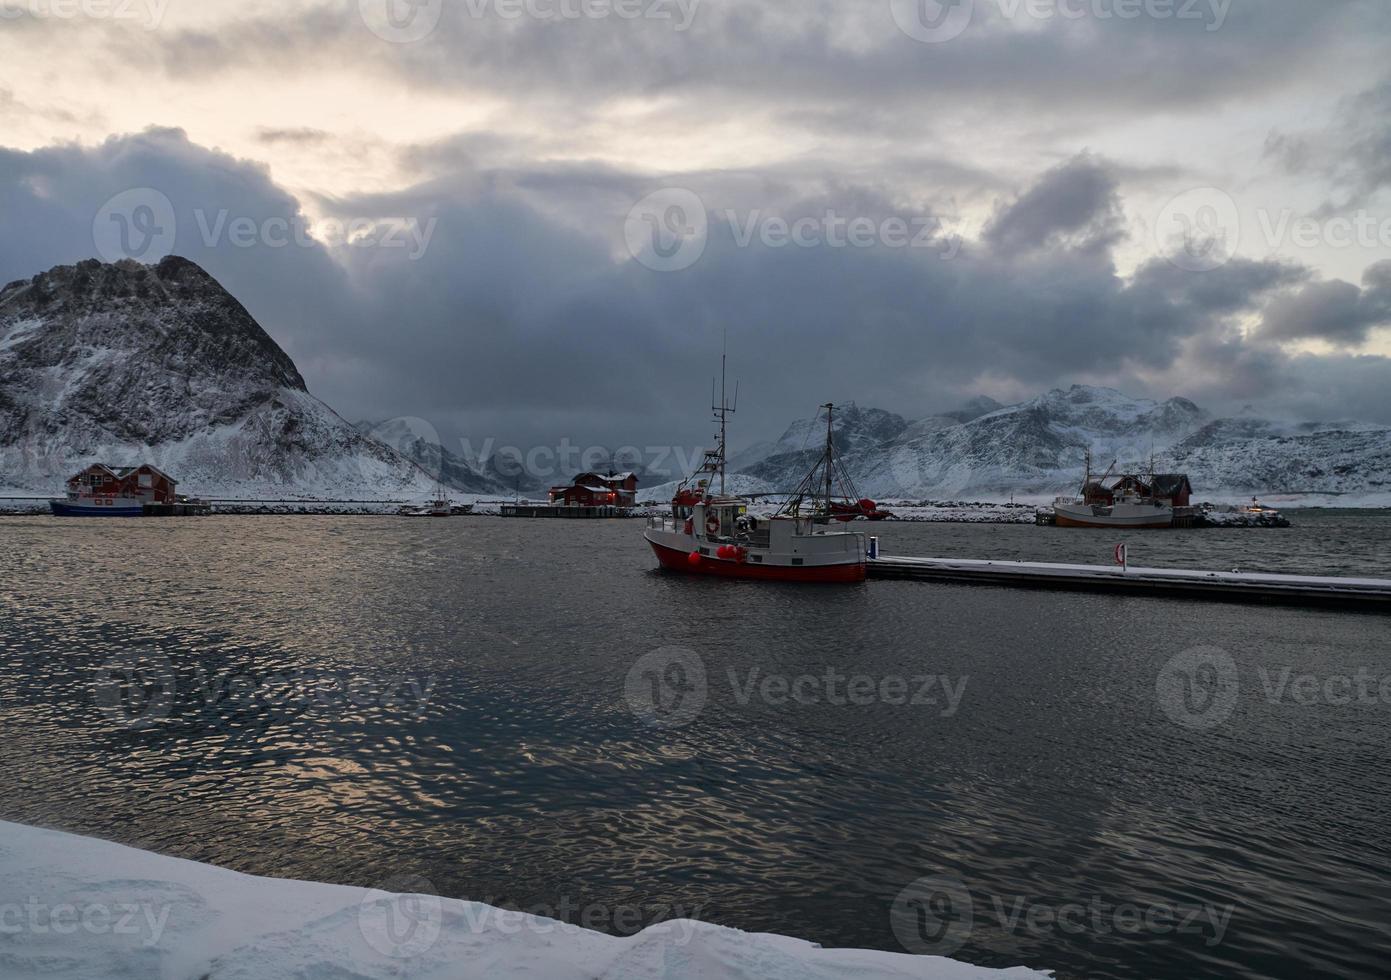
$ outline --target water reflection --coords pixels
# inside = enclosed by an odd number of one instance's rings
[[[1259,671],[1391,671],[1386,621],[1372,616],[882,582],[836,591],[688,580],[656,574],[633,525],[293,518],[218,519],[182,522],[0,521],[0,565],[0,817],[90,833],[255,873],[370,885],[403,874],[422,875],[445,894],[511,905],[698,906],[703,919],[837,945],[901,948],[889,914],[896,895],[924,876],[952,876],[969,891],[974,923],[956,955],[993,966],[1024,962],[1074,975],[1131,977],[1377,975],[1384,960],[1391,840],[1382,817],[1391,779],[1388,705],[1303,708],[1265,698]],[[1228,724],[1206,733],[1177,726],[1156,704],[1155,677],[1173,655],[1198,643],[1227,650],[1242,670],[1242,695]],[[653,729],[630,710],[624,682],[639,655],[674,645],[699,655],[708,687],[699,713],[682,727]],[[1088,560],[1095,540],[1046,528],[885,528],[901,552]],[[766,696],[750,678],[824,676],[827,671],[878,678],[940,677],[961,685],[959,703],[805,703]],[[1291,532],[1237,531],[1146,539],[1159,563],[1284,568],[1294,558]],[[1378,517],[1351,531],[1340,516],[1317,551],[1316,521],[1300,532],[1317,570],[1370,571],[1391,535]],[[1226,930],[1128,934],[1113,926],[1119,905],[1231,911]],[[1113,910],[1078,932],[1026,920],[1076,903]]]

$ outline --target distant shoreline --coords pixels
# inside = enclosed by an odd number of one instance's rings
[[[1036,511],[1045,504],[1029,502],[961,501],[882,501],[882,506],[896,513],[895,520],[878,523],[859,522],[871,527],[886,527],[898,523],[989,524],[1034,525]],[[212,516],[335,516],[394,517],[402,506],[417,503],[409,500],[380,500],[207,498],[213,505]],[[1364,501],[1344,504],[1317,502],[1285,503],[1276,498],[1262,498],[1286,513],[1321,510],[1342,511],[1391,511],[1391,503],[1377,504]],[[30,517],[49,516],[48,497],[0,496],[0,517]],[[458,502],[474,506],[471,514],[454,516],[501,519],[500,508],[514,501],[476,500]],[[646,504],[634,508],[629,517],[616,519],[640,520],[667,511],[666,505]],[[1217,513],[1231,513],[1229,503],[1213,503]],[[1239,522],[1222,525],[1215,522],[1213,526],[1242,526]]]

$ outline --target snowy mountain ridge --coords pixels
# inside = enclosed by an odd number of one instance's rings
[[[1086,454],[1090,451],[1097,476],[1114,462],[1120,471],[1187,471],[1201,500],[1273,494],[1391,496],[1391,429],[1369,423],[1277,421],[1252,417],[1215,418],[1188,399],[1155,400],[1130,397],[1112,388],[1076,385],[1009,406],[978,398],[961,410],[898,425],[892,435],[858,420],[890,414],[856,408],[837,424],[837,444],[860,493],[879,498],[1002,499],[1010,496],[1043,497],[1073,492],[1081,482]],[[784,439],[776,443],[761,443],[732,458],[731,465],[757,493],[790,489],[806,472],[816,452],[787,453]],[[825,414],[792,424],[789,435],[824,430]]]

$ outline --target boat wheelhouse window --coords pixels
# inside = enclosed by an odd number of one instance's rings
[[[792,565],[797,566],[801,566],[804,562],[804,558],[792,558]]]

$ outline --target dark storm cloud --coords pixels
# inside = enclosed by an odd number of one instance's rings
[[[325,248],[309,240],[279,248],[234,244],[232,222],[239,219],[263,229],[268,221],[291,225],[303,219],[298,200],[274,185],[265,168],[191,144],[180,130],[151,130],[138,135],[114,138],[88,150],[71,144],[24,153],[0,149],[0,211],[8,233],[0,238],[0,277],[8,281],[99,254],[97,236],[103,229],[94,228],[104,204],[120,193],[149,189],[165,196],[175,209],[173,250],[207,267],[294,356],[303,357],[331,342],[333,321],[350,309],[347,278]]]
[[[1366,269],[1363,278],[1363,288],[1340,280],[1311,282],[1300,290],[1277,298],[1265,310],[1259,334],[1274,340],[1322,340],[1338,346],[1357,346],[1365,342],[1372,328],[1391,326],[1391,261],[1384,261]]]
[[[1106,167],[1087,155],[1082,155],[1050,171],[1016,200],[999,208],[985,231],[985,241],[1001,254],[1010,255],[1045,247],[1057,247],[1065,244],[1074,248],[1108,250],[1122,235],[1122,214],[1117,182]]]
[[[1242,342],[1231,323],[1260,309],[1269,294],[1307,281],[1309,270],[1278,263],[1237,260],[1207,274],[1188,273],[1155,260],[1127,280],[1092,235],[1054,234],[1109,225],[1114,195],[1105,161],[1081,155],[1020,190],[991,227],[1014,229],[1004,249],[989,239],[954,241],[931,213],[871,187],[826,180],[813,187],[756,173],[691,175],[711,215],[706,254],[684,271],[664,273],[644,268],[623,250],[624,217],[636,201],[661,185],[614,168],[569,164],[518,170],[464,170],[405,192],[321,201],[339,219],[356,218],[371,230],[402,218],[433,229],[424,250],[312,242],[237,245],[229,234],[207,239],[218,214],[260,222],[299,215],[299,202],[276,186],[264,168],[194,145],[177,131],[153,131],[85,149],[73,146],[0,155],[0,199],[8,225],[28,231],[0,241],[0,281],[93,255],[93,221],[107,198],[129,188],[157,188],[177,209],[177,251],[199,262],[230,289],[295,358],[314,392],[351,418],[419,415],[448,435],[552,445],[563,436],[580,443],[698,445],[707,438],[703,407],[724,334],[745,391],[743,423],[759,435],[829,398],[879,404],[912,416],[965,395],[987,377],[1035,390],[1086,376],[1125,377],[1176,369],[1187,350],[1226,358],[1240,377],[1322,384],[1325,413],[1344,408],[1334,369],[1297,371],[1275,345]],[[922,247],[772,246],[741,230],[769,218],[812,219],[830,211],[880,224],[893,216],[925,228]],[[1018,250],[1020,242],[1053,241],[1050,248]]]

